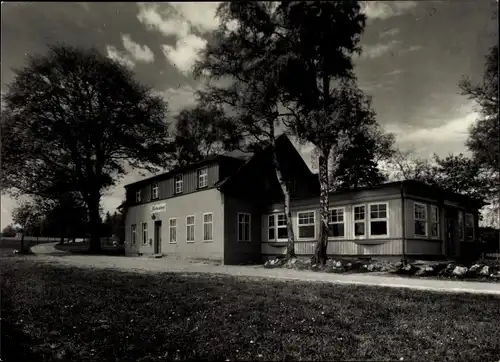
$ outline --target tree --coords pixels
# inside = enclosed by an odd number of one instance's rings
[[[290,189],[284,178],[276,153],[276,128],[280,123],[280,119],[283,115],[279,106],[280,96],[277,79],[278,71],[277,57],[272,55],[276,45],[277,36],[280,32],[275,3],[269,2],[225,2],[218,7],[218,15],[222,23],[213,35],[215,41],[207,46],[202,55],[202,59],[195,65],[195,74],[198,78],[205,74],[209,74],[211,79],[223,79],[232,82],[227,86],[207,84],[205,89],[197,94],[202,105],[225,105],[235,116],[230,118],[229,131],[238,134],[244,140],[250,141],[250,147],[257,151],[266,145],[271,147],[272,161],[276,176],[284,198],[284,206],[288,235],[286,258],[291,258],[295,255],[294,248],[295,239],[290,210]]]
[[[382,183],[386,181],[387,177],[379,167],[379,162],[383,160],[389,160],[395,153],[394,145],[395,139],[393,134],[385,134],[377,123],[362,132],[354,136],[349,147],[343,151],[340,159],[336,165],[332,160],[330,176],[332,190],[341,189],[350,189],[355,190],[361,187],[371,187]]]
[[[388,170],[386,177],[391,181],[415,180],[429,183],[434,180],[434,169],[430,161],[424,158],[417,157],[412,150],[404,151],[397,149],[387,161],[386,166]]]
[[[459,84],[462,94],[475,101],[480,106],[480,117],[475,124],[472,125],[469,131],[469,137],[466,143],[467,147],[472,153],[474,161],[482,168],[487,180],[489,180],[487,196],[492,202],[497,212],[500,212],[500,129],[498,103],[498,43],[490,48],[485,60],[485,68],[481,84],[473,85],[469,79],[465,78]]]
[[[21,229],[21,246],[20,251],[21,253],[25,252],[24,243],[24,238],[27,231],[34,228],[36,224],[40,221],[41,217],[40,210],[34,202],[30,201],[25,201],[13,210],[12,217],[14,222],[20,225]]]
[[[2,122],[2,161],[5,171],[1,174],[4,187],[14,194],[36,195],[48,200],[57,200],[59,195],[73,193],[79,196],[88,209],[92,251],[100,251],[100,202],[103,191],[115,185],[117,180],[124,175],[126,165],[150,171],[166,165],[169,141],[165,114],[168,106],[163,99],[135,81],[131,71],[93,49],[87,50],[61,45],[51,46],[47,55],[30,56],[26,67],[15,70],[16,76],[4,98],[7,117]]]
[[[182,166],[199,161],[210,155],[218,154],[239,148],[241,141],[241,134],[237,130],[231,118],[227,116],[222,107],[214,105],[200,105],[193,108],[183,109],[176,117],[176,122],[174,135],[176,150],[174,157],[176,166]]]
[[[360,52],[359,41],[365,26],[366,16],[362,14],[358,2],[282,2],[278,8],[283,20],[283,26],[287,40],[277,49],[281,54],[282,71],[279,80],[286,97],[286,103],[292,106],[298,115],[293,123],[292,128],[301,139],[312,143],[318,151],[318,158],[320,189],[320,237],[317,243],[312,261],[316,263],[324,263],[326,259],[326,252],[328,240],[328,208],[329,196],[328,161],[332,153],[335,165],[341,160],[343,150],[350,145],[354,135],[360,132],[359,128],[350,124],[353,120],[357,122],[364,118],[373,118],[369,102],[350,79],[354,78],[352,55]]]
[[[2,236],[9,237],[15,237],[17,233],[18,230],[11,224],[8,224],[2,231]]]

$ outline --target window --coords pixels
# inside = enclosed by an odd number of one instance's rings
[[[415,236],[427,236],[427,212],[426,205],[424,204],[414,202],[414,232]]]
[[[154,183],[152,186],[152,199],[157,199],[159,196],[159,188],[158,183]]]
[[[198,188],[202,188],[207,187],[208,183],[208,168],[206,167],[199,170],[198,171]]]
[[[354,206],[353,211],[354,211],[353,216],[354,214],[354,236],[357,237],[365,236],[365,225],[366,219],[365,212],[365,208],[364,204],[359,206]]]
[[[212,213],[208,213],[203,215],[203,240],[206,241],[212,241],[213,239],[213,217]]]
[[[134,245],[136,244],[136,224],[132,224],[131,227],[131,244]]]
[[[270,241],[277,240],[284,241],[288,240],[288,233],[285,214],[274,214],[272,215],[268,215],[268,240]]]
[[[140,203],[141,201],[141,190],[140,190],[136,192],[136,202]]]
[[[176,194],[184,192],[183,191],[183,176],[182,174],[180,175],[175,176],[175,192]]]
[[[148,240],[148,224],[146,223],[144,223],[142,224],[143,244],[147,244]]]
[[[464,239],[464,216],[463,211],[458,211],[458,223],[459,235],[460,241],[463,241]]]
[[[369,212],[370,210],[369,216],[370,220],[369,225],[369,232],[371,237],[377,237],[388,236],[388,217],[387,210],[388,208],[387,203],[381,203],[377,204],[373,204],[369,205]]]
[[[329,228],[328,235],[330,237],[345,237],[344,212],[344,208],[337,208],[335,209],[330,209],[329,212],[328,224]]]
[[[306,212],[298,212],[298,238],[310,238],[315,239],[315,211],[308,211]]]
[[[251,241],[250,230],[251,215],[246,213],[238,213],[237,217],[238,219],[238,241]]]
[[[439,238],[439,210],[437,206],[431,206],[431,237],[434,238]]]
[[[177,225],[176,220],[175,218],[171,218],[170,220],[169,218],[169,242],[172,243],[176,243],[177,235]]]
[[[186,241],[189,242],[194,242],[195,240],[195,216],[190,215],[192,216],[187,216],[186,221]]]
[[[469,213],[466,214],[465,223],[465,236],[467,241],[474,241],[474,215]]]

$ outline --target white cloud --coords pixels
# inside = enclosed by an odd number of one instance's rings
[[[421,47],[423,46],[415,45],[414,46],[410,46],[409,48],[402,51],[403,52],[410,52],[417,51],[423,48]]]
[[[400,41],[393,40],[393,41],[386,43],[381,43],[370,45],[364,45],[363,48],[360,58],[369,59],[371,59],[379,57],[389,52],[394,49],[394,48]]]
[[[184,108],[193,106],[196,104],[196,100],[195,95],[196,89],[188,85],[183,86],[178,88],[169,88],[162,94],[165,99],[168,103],[169,107],[169,112],[175,114],[179,111]]]
[[[206,40],[191,34],[179,39],[174,46],[166,45],[162,45],[162,50],[166,58],[184,74],[188,74],[192,69],[198,57],[199,52],[205,48],[206,44]]]
[[[154,54],[148,46],[144,45],[142,46],[134,42],[128,34],[122,34],[122,39],[124,47],[127,51],[135,60],[144,62],[149,63],[154,61]]]
[[[397,35],[400,31],[399,28],[392,28],[387,30],[386,30],[380,33],[379,36],[381,38],[389,37]]]
[[[386,1],[363,1],[361,4],[361,10],[365,13],[369,20],[384,20],[393,17],[402,15],[408,12],[417,6],[417,1],[396,1],[392,2]]]
[[[405,71],[401,69],[397,69],[395,70],[394,70],[390,72],[385,73],[384,75],[387,76],[393,76],[398,75],[404,72]]]
[[[116,47],[107,44],[106,48],[107,52],[107,56],[111,59],[114,60],[123,65],[130,68],[134,68],[136,64],[132,61],[128,55],[122,52],[118,51]]]
[[[138,20],[149,28],[156,30],[167,36],[172,36],[176,37],[176,42],[174,46],[170,45],[162,45],[162,50],[167,59],[171,62],[184,74],[190,72],[195,62],[199,57],[199,51],[203,49],[206,45],[206,40],[199,35],[205,33],[215,30],[219,24],[218,18],[216,16],[216,10],[219,3],[215,2],[199,3],[201,2],[187,2],[185,3],[169,3],[164,6],[157,4],[151,4],[147,3],[139,4],[139,13],[137,16]]]

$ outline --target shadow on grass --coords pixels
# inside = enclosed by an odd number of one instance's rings
[[[97,252],[89,250],[89,244],[64,244],[62,245],[56,244],[55,247],[57,250],[73,254],[82,255],[94,255],[117,256],[125,256],[125,251],[123,245],[115,248],[108,246],[102,246],[101,250]]]
[[[2,361],[6,362],[11,361],[38,361],[43,360],[43,356],[39,353],[33,352],[31,348],[37,342],[21,330],[20,328],[16,327],[10,322],[2,318],[1,323],[1,335],[2,357]]]

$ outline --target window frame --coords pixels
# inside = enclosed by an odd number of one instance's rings
[[[204,213],[202,217],[203,225],[203,241],[206,242],[211,242],[213,241],[213,237],[214,227],[213,228],[214,222],[213,213],[211,212],[209,213]],[[211,238],[209,239],[205,239],[205,227],[206,225],[210,225],[210,234]],[[206,222],[205,220],[205,216],[206,216],[209,215],[211,216],[211,220],[210,222]]]
[[[186,243],[194,243],[195,241],[195,231],[196,219],[195,215],[187,215],[186,218]],[[193,233],[193,240],[189,240],[188,237],[189,236],[188,227],[191,227],[192,225]],[[193,220],[192,224],[188,222],[188,219],[192,217],[193,219]]]
[[[413,204],[413,233],[414,237],[419,238],[428,238],[429,236],[429,228],[428,211],[427,204],[420,202],[414,201]],[[425,234],[418,234],[417,235],[415,226],[417,221],[422,221],[424,222],[424,226]],[[424,217],[422,218],[417,218],[416,216],[417,206],[423,206],[424,213]]]
[[[475,240],[475,232],[476,234],[475,227],[475,219],[474,214],[469,212],[465,212],[464,225],[464,237],[465,241],[470,242],[474,242]],[[467,232],[469,228],[468,223],[468,217],[469,215],[472,219],[472,226],[470,227],[472,230],[472,238],[470,239],[468,238],[468,234]]]
[[[316,210],[302,210],[304,211],[299,211],[298,210],[296,219],[297,233],[297,240],[304,241],[312,241],[316,239],[317,235],[317,227],[316,222],[317,224],[317,219]],[[310,225],[314,226],[314,233],[313,237],[300,237],[300,227],[303,226],[312,226]],[[313,213],[314,219],[313,223],[306,224],[302,224],[302,225],[299,223],[301,214],[306,214],[308,213]]]
[[[373,239],[378,239],[389,238],[390,233],[389,228],[389,203],[387,202],[373,202],[367,204],[368,226],[368,232],[367,234],[368,238]],[[378,221],[385,221],[386,225],[386,234],[382,235],[372,235],[372,223],[373,221],[377,222]],[[372,220],[371,213],[371,207],[377,205],[385,205],[386,207],[386,217],[384,218],[373,218]]]
[[[352,213],[353,231],[353,235],[354,239],[363,239],[367,238],[368,235],[367,230],[367,219],[368,221],[367,212],[367,205],[365,204],[357,204],[352,206]],[[355,209],[359,207],[363,207],[364,218],[361,220],[356,220],[356,214]],[[364,234],[362,235],[356,235],[356,224],[357,224],[361,222],[364,226]]]
[[[430,205],[430,230],[429,234],[432,239],[439,239],[440,237],[440,222],[439,207],[435,205]],[[437,235],[434,236],[432,235],[433,229],[434,224],[437,224]],[[433,219],[433,213],[434,209],[436,212],[436,220]]]
[[[341,239],[346,239],[346,231],[347,233],[346,226],[346,208],[347,207],[344,206],[340,207],[329,207],[328,210],[328,226],[330,226],[330,224],[342,224],[343,226],[343,235],[341,236],[332,236],[328,235],[328,239],[336,240]],[[334,210],[342,210],[342,217],[343,221],[341,222],[334,222],[330,221],[331,213]]]
[[[143,245],[147,245],[148,243],[149,236],[148,231],[148,224],[147,222],[143,222],[142,225],[142,233]]]
[[[160,183],[156,182],[152,184],[152,193],[151,195],[152,199],[158,199],[159,197],[159,184]]]
[[[174,194],[179,194],[183,193],[183,174],[179,174],[175,176],[174,177]],[[178,189],[178,183],[180,186],[179,191]]]
[[[131,245],[136,245],[137,237],[137,224],[132,224],[131,227]]]
[[[251,214],[249,213],[238,212],[237,215],[237,241],[240,242],[251,242]],[[241,238],[240,231],[240,224],[244,225],[248,225],[248,240],[245,240]],[[248,221],[247,223],[244,219],[242,223],[240,221],[240,215],[247,216],[248,216]],[[243,237],[245,236],[244,234]]]
[[[457,221],[458,225],[459,241],[465,241],[465,214],[464,210],[458,210]]]
[[[205,166],[197,170],[197,186],[199,189],[208,187],[208,167]],[[205,182],[203,186],[201,183],[201,177],[204,176],[205,176]],[[200,172],[205,171],[205,173],[204,175]]]
[[[275,213],[271,214],[267,214],[267,237],[266,237],[268,241],[277,242],[287,242],[288,240],[288,233],[286,221],[286,217],[285,213]],[[285,238],[279,238],[278,236],[279,234],[278,229],[285,229],[287,232],[287,237]],[[279,222],[279,216],[281,216],[282,215],[284,217],[285,225],[279,225],[278,220]],[[270,239],[269,235],[269,231],[274,229],[274,233],[275,237]],[[271,217],[274,221],[274,225],[272,226],[271,227],[269,222],[271,219]]]
[[[136,199],[135,197],[136,203],[140,203],[142,200],[142,190],[137,190],[135,194],[136,194]]]
[[[172,244],[177,244],[177,218],[169,218],[169,243]],[[175,236],[173,239],[172,236],[172,230],[175,231]],[[175,221],[175,224],[173,225],[172,226],[172,221]],[[171,240],[174,239],[173,241]]]

